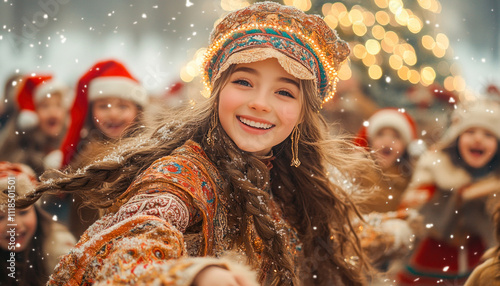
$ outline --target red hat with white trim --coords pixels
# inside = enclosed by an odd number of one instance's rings
[[[368,120],[364,122],[354,141],[359,146],[368,148],[370,140],[375,136],[377,132],[384,128],[393,128],[399,133],[405,144],[405,147],[412,156],[420,154],[426,147],[422,140],[418,140],[417,127],[415,122],[411,116],[403,109],[389,108],[385,108],[379,110],[372,115]]]
[[[63,100],[66,100],[68,89],[66,85],[54,79],[52,75],[46,74],[41,75],[33,75],[24,77],[24,78],[18,91],[16,98],[18,106],[20,112],[17,118],[17,125],[22,129],[29,129],[37,126],[39,120],[36,111],[36,104],[45,98],[56,92],[61,92],[63,95]]]
[[[141,107],[145,107],[148,103],[148,96],[146,91],[141,85],[137,79],[133,77],[123,64],[115,60],[106,60],[95,63],[80,79],[77,84],[74,103],[71,109],[71,123],[69,127],[60,149],[49,153],[44,161],[46,168],[60,168],[66,165],[70,162],[74,155],[80,139],[80,133],[84,125],[87,115],[89,102],[102,98],[113,97],[117,97],[134,102]]]

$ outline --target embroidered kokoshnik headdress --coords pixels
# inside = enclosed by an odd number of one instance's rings
[[[210,93],[212,85],[226,69],[233,64],[256,62],[270,58],[276,58],[284,69],[292,75],[300,79],[315,79],[318,91],[318,95],[324,103],[331,99],[335,92],[338,79],[337,72],[340,66],[345,60],[350,52],[347,44],[338,37],[336,32],[327,26],[323,19],[316,15],[308,15],[293,7],[285,6],[271,2],[262,2],[230,13],[223,18],[211,33],[210,44],[205,55],[203,67],[203,80],[206,88]]]

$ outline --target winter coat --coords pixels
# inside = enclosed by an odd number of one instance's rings
[[[417,164],[410,186],[403,196],[402,208],[417,208],[423,217],[427,231],[415,248],[409,259],[406,269],[399,274],[400,285],[422,285],[435,284],[442,280],[458,283],[463,283],[475,267],[480,263],[480,259],[486,249],[495,245],[494,228],[488,206],[494,199],[494,193],[500,191],[500,179],[491,173],[479,178],[475,178],[464,168],[454,164],[448,154],[440,150],[429,151],[422,156]]]
[[[231,269],[236,266],[226,261],[209,259],[204,257],[221,257],[230,250],[244,253],[241,245],[229,238],[237,226],[228,224],[228,198],[222,192],[223,178],[198,144],[189,141],[168,156],[159,159],[137,177],[131,185],[115,202],[105,215],[92,225],[83,235],[73,251],[64,257],[51,278],[49,285],[79,285],[89,283],[105,282],[127,284],[160,282],[164,285],[191,285],[193,279],[198,272],[208,265],[222,265],[226,268]],[[282,217],[277,206],[271,202],[271,207],[278,227],[284,230],[283,234],[290,243],[290,250],[296,257],[300,247],[296,235]],[[248,234],[252,236],[257,254],[262,250],[262,242],[250,228]],[[251,265],[256,269],[269,269],[268,261],[260,261],[258,265]]]

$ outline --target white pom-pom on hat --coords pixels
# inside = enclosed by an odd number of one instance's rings
[[[23,130],[31,129],[37,126],[39,122],[39,120],[38,116],[35,111],[29,110],[22,110],[19,114],[17,120],[17,126]]]
[[[63,161],[63,152],[60,150],[54,150],[48,154],[43,158],[43,162],[45,169],[59,169],[62,167]]]

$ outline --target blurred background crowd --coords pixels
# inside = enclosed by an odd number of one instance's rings
[[[359,145],[371,151],[382,172],[373,175],[372,181],[359,183],[379,196],[360,205],[369,227],[363,228],[360,221],[360,238],[379,270],[390,272],[400,285],[414,284],[423,272],[438,273],[429,280],[421,279],[422,285],[434,284],[449,278],[461,286],[475,268],[487,258],[484,253],[496,244],[493,221],[496,195],[499,187],[500,91],[498,67],[500,63],[500,2],[495,0],[466,1],[448,0],[347,0],[338,2],[325,0],[285,0],[280,2],[319,15],[349,43],[352,55],[339,71],[340,80],[335,98],[323,106],[322,113],[331,125],[331,132],[351,138]],[[0,181],[15,175],[26,182],[26,192],[36,185],[39,176],[47,169],[82,168],[92,161],[107,144],[129,136],[155,116],[160,108],[176,108],[202,100],[199,68],[213,23],[228,11],[246,6],[254,1],[234,0],[202,0],[148,1],[5,0],[0,3],[0,82],[4,83],[0,95]],[[18,218],[26,217],[25,243],[20,243],[21,262],[45,264],[47,275],[57,262],[39,257],[55,257],[66,252],[99,214],[83,204],[83,198],[61,195],[44,198],[32,211],[18,214]],[[438,253],[449,260],[436,262],[428,260],[428,253]],[[455,197],[452,201],[440,201],[439,191]],[[0,221],[6,221],[6,209],[1,209]],[[3,263],[8,248],[1,243]],[[453,216],[459,212],[468,213],[467,218]],[[38,244],[31,244],[33,236],[38,237]]]

